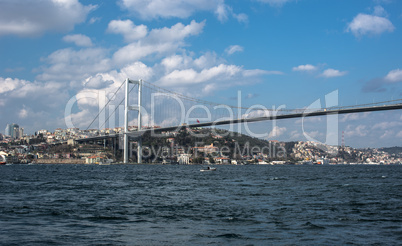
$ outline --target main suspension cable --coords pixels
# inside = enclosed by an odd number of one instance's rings
[[[121,101],[114,110],[110,115],[109,113],[109,115],[102,125],[101,124],[100,129],[104,126],[109,119],[115,112],[119,107],[118,106],[120,106],[125,100],[125,99],[124,97]],[[130,89],[129,93],[131,93],[131,91],[135,88],[136,84]]]
[[[230,108],[249,110],[251,108],[235,106],[231,105],[221,104],[214,102],[194,98],[163,88],[149,82],[143,80],[144,84],[143,85],[151,89],[159,92],[161,91],[167,94],[172,94],[180,98],[191,101],[210,105],[221,106],[226,106]],[[304,110],[308,109],[313,110],[338,109],[354,107],[360,107],[381,104],[394,102],[401,101],[402,103],[402,99],[396,99],[394,100],[382,101],[380,102],[364,104],[348,106],[337,106],[326,108],[310,108],[288,109],[281,109],[277,111],[285,111],[289,112]],[[263,109],[257,108],[253,110],[274,111],[276,111],[275,109]]]
[[[110,98],[109,99],[109,100],[99,112],[97,115],[89,125],[86,129],[87,130],[89,129],[91,125],[92,125],[102,112],[111,101],[113,98],[125,83],[125,80],[116,91],[112,97]]]

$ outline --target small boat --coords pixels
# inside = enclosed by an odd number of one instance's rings
[[[202,169],[200,170],[201,172],[210,171],[216,171],[216,168],[212,168],[208,166],[206,169]]]
[[[110,163],[108,162],[100,162],[96,164],[100,165],[110,165]]]
[[[6,157],[4,155],[0,155],[0,165],[5,165],[6,163]]]

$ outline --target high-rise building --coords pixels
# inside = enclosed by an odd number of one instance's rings
[[[11,132],[11,130],[10,132],[11,128],[10,124],[7,124],[6,128],[5,129],[5,136],[10,136]]]
[[[20,134],[19,125],[14,123],[10,124],[7,124],[5,131],[5,135],[10,137],[12,138],[16,138],[20,137],[19,134]]]

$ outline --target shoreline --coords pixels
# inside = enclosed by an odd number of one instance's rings
[[[34,164],[86,164],[85,160],[79,159],[36,159],[31,162]]]

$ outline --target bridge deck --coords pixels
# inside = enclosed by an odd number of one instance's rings
[[[223,125],[245,123],[249,123],[262,121],[266,121],[286,119],[308,117],[329,115],[344,114],[354,113],[369,112],[378,111],[393,110],[402,109],[402,104],[395,104],[391,105],[387,105],[366,107],[354,108],[326,109],[318,111],[307,111],[300,113],[295,113],[276,115],[260,117],[250,118],[233,119],[227,120],[189,124],[177,126],[157,128],[148,129],[144,129],[139,131],[133,131],[128,133],[130,137],[134,138],[140,136],[146,132],[152,132],[177,131],[181,129],[189,128],[202,127]],[[112,135],[107,135],[88,138],[80,139],[75,140],[79,142],[102,140],[102,139],[119,137],[124,135],[122,134],[110,134]]]

